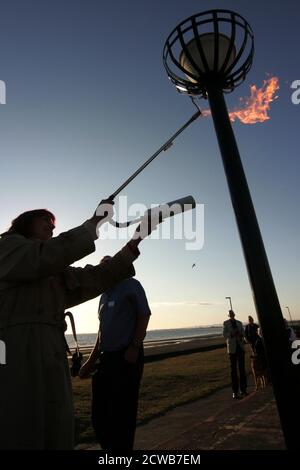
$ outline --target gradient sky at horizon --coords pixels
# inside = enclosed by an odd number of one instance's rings
[[[280,78],[279,98],[271,105],[270,120],[256,125],[233,124],[284,316],[288,316],[285,306],[289,306],[294,319],[300,319],[299,216],[299,129],[300,107],[291,103],[291,83],[300,78],[297,48],[300,38],[298,23],[300,3],[289,0],[284,2],[238,1],[153,1],[41,0],[1,2],[0,29],[0,79],[6,82],[8,104],[0,105],[1,167],[0,180],[1,232],[20,212],[37,207],[47,207],[57,215],[57,234],[78,225],[91,216],[98,202],[110,194],[147,158],[196,112],[188,98],[178,94],[167,78],[162,62],[162,49],[167,36],[178,23],[193,14],[213,8],[232,9],[244,16],[254,29],[256,50],[253,65],[244,84],[225,97],[230,110],[239,105],[239,97],[248,95],[251,83],[260,86],[268,74]],[[184,240],[145,240],[141,246],[141,255],[135,264],[138,278],[145,287],[152,310],[150,329],[219,324],[226,318],[228,307],[226,296],[231,296],[237,318],[246,321],[249,314],[256,316],[246,269],[212,121],[208,118],[193,123],[176,141],[173,147],[159,158],[121,193],[128,198],[128,204],[139,203],[147,205],[169,201],[191,194],[205,207],[205,242],[201,251],[186,251]],[[72,309],[80,333],[97,331],[97,299]],[[105,253],[113,254],[125,244],[124,240],[98,240],[96,252],[75,265],[96,264]],[[202,109],[208,108],[207,102],[202,101]]]

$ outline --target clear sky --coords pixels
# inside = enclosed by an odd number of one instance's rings
[[[255,125],[233,124],[284,316],[289,305],[293,318],[300,319],[299,216],[299,135],[300,107],[291,103],[291,83],[300,78],[298,46],[300,41],[299,19],[300,5],[297,1],[230,1],[112,0],[9,0],[0,3],[0,80],[6,81],[7,104],[0,106],[1,171],[0,178],[1,230],[5,229],[16,215],[31,208],[47,207],[57,216],[57,234],[78,225],[91,216],[98,202],[112,193],[138,166],[164,143],[196,111],[189,99],[177,93],[167,78],[162,62],[162,49],[168,35],[179,22],[193,14],[212,8],[226,8],[235,10],[246,18],[254,29],[256,50],[253,66],[244,84],[226,98],[230,109],[238,106],[240,96],[248,96],[251,83],[261,87],[267,73],[280,79],[279,98],[272,104],[269,121]],[[152,310],[150,329],[219,324],[227,317],[228,305],[225,296],[231,296],[237,318],[246,321],[248,314],[256,316],[242,252],[216,138],[211,119],[206,118],[193,123],[176,141],[173,147],[159,158],[122,192],[129,204],[140,203],[147,205],[169,201],[190,194],[205,207],[205,243],[200,251],[186,251],[184,240],[145,240],[141,246],[141,256],[135,264],[138,278],[145,287]],[[79,332],[97,331],[97,299],[74,309]],[[112,254],[125,244],[124,240],[98,240],[96,253],[75,264],[97,263],[104,254]],[[204,100],[201,107],[208,108]]]

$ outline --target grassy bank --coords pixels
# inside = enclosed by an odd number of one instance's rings
[[[161,360],[157,362],[145,364],[144,374],[141,386],[138,417],[138,423],[143,423],[175,407],[207,395],[230,384],[230,374],[229,363],[225,348],[191,354],[187,356],[180,356]],[[91,442],[95,440],[90,421],[90,379],[82,381],[76,377],[73,381],[77,428],[77,443]]]

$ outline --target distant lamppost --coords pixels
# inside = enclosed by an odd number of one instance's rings
[[[253,204],[229,116],[223,92],[230,92],[243,82],[252,64],[254,49],[254,36],[251,28],[245,19],[238,14],[228,10],[211,10],[190,17],[180,23],[169,35],[164,47],[163,60],[169,78],[181,93],[208,98],[221,153],[226,176],[243,250],[257,313],[264,339],[274,392],[287,448],[298,449],[299,443],[298,434],[295,430],[295,423],[300,423],[300,408],[299,403],[300,391],[299,368],[291,362],[291,352],[287,338],[282,314],[255,212]]]
[[[290,310],[288,306],[284,307],[288,310],[289,315],[292,326],[293,326],[293,321],[291,315]]]
[[[232,306],[231,297],[229,297],[229,296],[224,298],[229,299],[230,305],[230,310],[233,310]]]

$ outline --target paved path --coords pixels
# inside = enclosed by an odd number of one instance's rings
[[[264,389],[256,392],[252,391],[248,396],[240,400],[232,400],[231,388],[227,387],[214,393],[207,397],[186,405],[180,406],[160,417],[152,420],[146,424],[138,426],[136,433],[135,446],[136,450],[268,450],[285,449],[284,442],[271,384]],[[101,447],[93,445],[83,445],[76,448],[95,450]]]
[[[250,393],[247,397],[240,400],[232,400],[231,395],[231,389],[227,387],[207,397],[190,404],[179,407],[167,413],[163,416],[155,419],[137,429],[135,445],[135,449],[152,450],[150,449],[168,450],[172,449],[181,450],[266,450],[285,449],[283,438],[276,406],[271,386],[269,384],[265,389]]]

